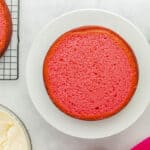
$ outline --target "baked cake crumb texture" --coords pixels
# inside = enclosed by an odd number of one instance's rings
[[[115,114],[121,110],[130,100],[136,88],[138,80],[138,69],[136,59],[134,55],[130,46],[116,33],[107,28],[96,26],[87,26],[85,27],[78,28],[65,33],[56,40],[50,48],[45,58],[43,72],[44,82],[48,93],[51,99],[60,110],[69,115],[76,118],[86,120],[96,120],[106,118],[111,116]]]
[[[12,22],[11,18],[10,13],[6,4],[4,0],[0,0],[0,55],[1,57],[3,53],[4,53],[8,46],[11,38],[12,30]]]

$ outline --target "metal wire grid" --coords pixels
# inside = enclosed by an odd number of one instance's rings
[[[10,10],[12,18],[13,26],[12,40],[11,41],[7,50],[4,55],[0,59],[0,80],[17,80],[19,76],[19,0],[5,0]]]

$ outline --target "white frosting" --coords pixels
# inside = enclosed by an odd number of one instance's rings
[[[25,134],[24,130],[16,119],[12,117],[9,113],[2,111],[0,111],[0,150],[29,150],[29,147],[27,138]]]

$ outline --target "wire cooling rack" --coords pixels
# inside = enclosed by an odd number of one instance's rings
[[[8,6],[11,13],[13,25],[13,28],[12,39],[8,47],[8,48],[5,53],[0,59],[0,80],[17,80],[19,76],[19,0],[5,0]]]

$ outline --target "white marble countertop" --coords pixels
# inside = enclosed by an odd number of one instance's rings
[[[150,0],[85,0],[21,0],[20,29],[20,37],[21,41],[20,44],[20,76],[19,80],[15,81],[0,81],[0,103],[12,109],[23,121],[27,127],[29,131],[32,141],[33,146],[33,150],[98,150],[128,150],[135,144],[144,138],[150,135],[150,105],[140,119],[133,125],[130,128],[119,134],[108,138],[96,140],[87,140],[75,138],[65,135],[56,130],[48,124],[40,117],[38,113],[35,109],[31,101],[27,91],[25,80],[25,66],[27,57],[31,44],[41,28],[48,22],[53,18],[71,10],[82,8],[101,8],[109,10],[118,13],[123,16],[130,20],[138,26],[143,32],[150,42]]]

